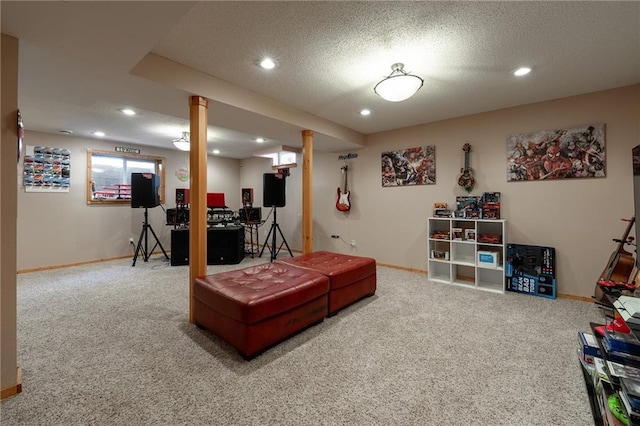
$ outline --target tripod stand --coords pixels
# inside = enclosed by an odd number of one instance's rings
[[[294,257],[289,246],[277,222],[277,209],[274,205],[273,210],[273,219],[272,224],[270,230],[265,239],[265,242],[260,253],[259,257],[262,257],[263,252],[269,241],[269,237],[271,236],[270,257],[270,261],[273,262],[276,258],[283,245],[285,245],[291,257]],[[276,250],[276,231],[278,231],[282,239],[282,242]]]
[[[170,259],[167,254],[154,231],[150,224],[148,222],[148,209],[149,208],[145,207],[144,214],[144,218],[143,225],[136,248],[135,253],[133,258],[133,262],[132,266],[135,266],[139,253],[141,253],[143,258],[144,262],[147,262],[153,251],[158,245],[163,253],[166,259]],[[148,249],[148,230],[150,230],[154,237],[156,241],[156,243],[150,251]],[[143,238],[144,240],[144,247],[143,244]]]

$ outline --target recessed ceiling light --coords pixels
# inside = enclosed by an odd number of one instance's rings
[[[93,132],[94,135],[100,137],[104,137],[105,135],[105,133],[101,131],[97,131]]]
[[[59,133],[67,135],[72,134],[73,132],[72,130],[68,130],[62,129],[64,130],[58,130]]]
[[[360,114],[363,116],[367,116],[371,114],[371,110],[367,109],[364,109],[360,111]]]
[[[262,143],[266,141],[264,138],[259,137],[259,138],[256,139],[257,144],[258,143]]]
[[[522,67],[514,71],[513,74],[516,76],[523,76],[528,74],[531,72],[531,68],[526,67]]]
[[[218,149],[214,149],[212,152],[212,153],[218,155],[216,154],[220,154],[220,151]]]
[[[132,109],[126,108],[123,109],[120,109],[121,112],[126,115],[131,116],[138,114]]]
[[[276,64],[275,63],[271,58],[265,58],[260,62],[260,66],[265,69],[269,69],[269,70],[274,68]]]

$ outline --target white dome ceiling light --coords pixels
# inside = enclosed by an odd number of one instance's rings
[[[190,151],[190,133],[188,132],[182,132],[182,136],[180,138],[172,140],[173,145],[178,149],[182,151]]]
[[[398,102],[403,101],[413,96],[423,85],[423,79],[417,76],[404,71],[404,64],[400,63],[396,63],[391,66],[392,72],[390,75],[378,83],[374,88],[374,92],[384,99],[391,102]]]

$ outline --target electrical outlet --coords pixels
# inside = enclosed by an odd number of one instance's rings
[[[355,247],[356,245],[356,240],[351,240],[351,247]]]

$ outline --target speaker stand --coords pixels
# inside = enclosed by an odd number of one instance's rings
[[[149,208],[145,207],[144,214],[144,218],[143,225],[136,248],[135,253],[133,258],[133,262],[132,266],[135,266],[139,253],[141,253],[143,258],[144,262],[147,262],[152,253],[155,248],[159,246],[168,261],[169,257],[163,247],[152,227],[148,222],[148,209]],[[148,231],[150,230],[156,242],[152,249],[149,252],[148,247]],[[143,244],[143,239],[144,241],[144,247]]]
[[[287,250],[291,257],[293,257],[292,252],[277,222],[277,209],[274,205],[273,210],[273,219],[271,227],[268,233],[261,251],[259,257],[261,257],[269,241],[269,237],[272,238],[271,242],[271,246],[269,247],[270,253],[270,261],[273,262],[276,258],[283,245],[286,246]],[[276,230],[281,235],[282,242],[276,250]]]

